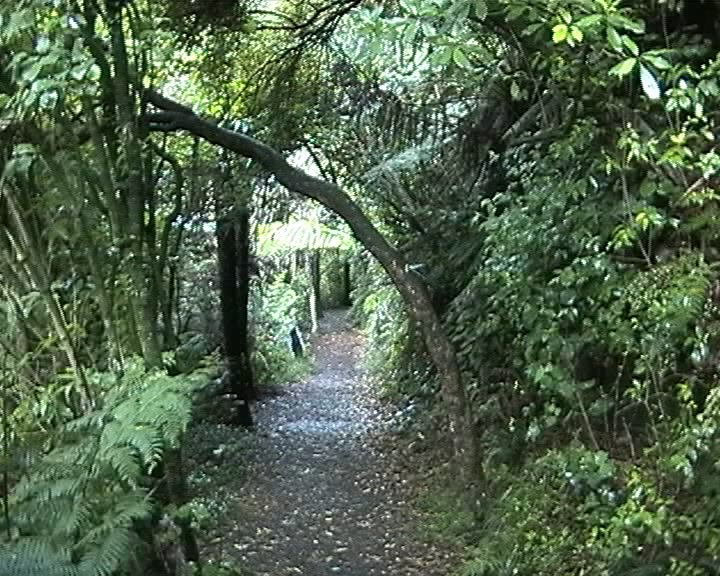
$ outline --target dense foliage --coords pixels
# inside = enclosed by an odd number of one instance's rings
[[[355,246],[336,215],[282,191],[278,178],[197,136],[173,135],[172,108],[155,112],[151,87],[190,106],[223,128],[262,139],[306,171],[342,186],[356,206],[407,262],[402,271],[427,285],[458,360],[486,479],[478,516],[464,534],[468,575],[643,574],[703,575],[718,572],[720,537],[717,433],[720,420],[717,200],[720,6],[715,0],[401,0],[397,2],[119,2],[23,0],[0,7],[0,371],[2,420],[0,573],[125,575],[145,570],[174,575],[189,567],[175,555],[174,540],[194,563],[181,470],[182,434],[191,423],[193,402],[216,379],[223,335],[216,253],[227,223],[254,256],[241,275],[249,292],[250,364],[261,386],[298,378],[309,366],[291,350],[290,332],[312,332],[324,305],[347,304],[352,272],[354,312],[371,339],[368,359],[395,400],[410,401],[418,413],[439,409],[443,375],[421,335],[421,318],[365,249]]]
[[[441,62],[456,62],[461,93],[470,94],[474,81],[498,82],[484,93],[496,116],[505,108],[514,119],[493,139],[492,126],[482,122],[482,103],[462,119],[456,153],[448,152],[447,141],[435,144],[435,158],[401,151],[392,157],[408,184],[393,186],[398,195],[433,189],[439,171],[450,182],[423,206],[401,206],[408,215],[392,230],[426,266],[469,384],[492,487],[466,574],[712,574],[717,569],[718,547],[716,441],[718,380],[715,336],[718,320],[714,174],[716,169],[717,33],[702,17],[711,18],[714,3],[650,3],[645,6],[616,2],[508,2],[475,2],[474,11],[458,13],[451,41],[432,34],[442,18],[439,3],[405,2],[403,19],[383,21],[390,41],[403,43],[419,33]],[[376,362],[404,375],[400,390],[424,397],[433,379],[419,379],[423,350],[407,347],[409,333],[402,312],[396,309],[392,330],[377,333],[387,353]],[[466,35],[480,19],[490,28],[502,18],[494,37],[515,43],[507,50],[494,52],[503,70],[494,74],[479,64],[496,45],[489,34],[484,43]],[[387,302],[375,303],[366,297],[371,327],[388,314]],[[425,235],[409,233],[406,222],[418,221]],[[462,239],[448,234],[447,228],[464,231]],[[454,189],[466,193],[455,201]]]

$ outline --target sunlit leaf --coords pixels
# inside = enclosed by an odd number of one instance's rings
[[[488,9],[486,0],[475,0],[473,7],[475,15],[479,20],[485,20],[488,14]]]
[[[417,35],[418,29],[418,22],[414,20],[407,24],[403,33],[403,42],[409,45],[413,44]]]
[[[577,20],[576,25],[583,28],[588,28],[598,23],[602,20],[602,16],[598,14],[593,14],[581,18]]]
[[[630,37],[626,36],[622,36],[622,42],[628,49],[633,56],[639,56],[639,49],[637,45]]]
[[[607,39],[610,45],[613,49],[617,51],[621,51],[622,47],[622,40],[620,36],[615,28],[609,26],[607,29]]]
[[[627,75],[632,71],[635,66],[637,62],[637,58],[629,58],[622,61],[614,66],[609,70],[609,74],[614,76],[623,77]]]
[[[658,70],[669,70],[672,66],[666,59],[660,56],[643,53],[642,59],[648,62]]]
[[[462,68],[471,68],[472,66],[470,62],[464,53],[461,48],[458,47],[453,50],[452,54],[452,58],[456,65]]]
[[[660,87],[656,78],[648,68],[641,64],[640,67],[640,77],[643,90],[650,99],[659,99],[661,94]]]
[[[566,40],[568,33],[568,26],[564,24],[558,24],[553,27],[552,33],[553,32],[552,38],[554,43],[560,43]]]

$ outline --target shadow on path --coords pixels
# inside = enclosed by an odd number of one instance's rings
[[[205,544],[214,557],[232,559],[255,576],[307,575],[314,576],[344,575],[349,576],[445,576],[453,573],[451,554],[420,538],[418,515],[411,509],[411,489],[402,470],[410,464],[393,450],[385,449],[388,432],[381,404],[357,367],[363,344],[358,334],[346,327],[344,311],[328,312],[314,344],[317,370],[307,382],[290,385],[280,394],[259,403],[257,411],[258,430],[251,447],[246,477],[215,496],[225,501],[223,516],[212,521],[222,527],[222,535]]]

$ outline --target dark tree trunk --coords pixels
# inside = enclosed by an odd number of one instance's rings
[[[310,254],[310,265],[312,289],[315,301],[316,315],[318,319],[323,318],[323,303],[321,295],[321,257],[320,252],[316,250]]]
[[[351,272],[350,263],[349,259],[346,259],[343,264],[343,305],[350,307],[352,305],[351,290],[352,292],[351,279]]]
[[[238,207],[237,214],[237,279],[238,319],[237,346],[239,353],[239,377],[247,390],[248,398],[252,400],[256,399],[256,392],[251,357],[251,345],[248,325],[249,316],[248,311],[250,287],[250,212],[246,203]]]
[[[168,266],[168,277],[166,298],[163,304],[162,314],[163,328],[163,334],[162,341],[164,350],[172,350],[176,348],[177,344],[175,325],[173,319],[173,311],[177,294],[176,265],[172,264]]]
[[[242,345],[247,343],[247,330],[243,323],[237,277],[237,246],[236,225],[225,215],[217,217],[217,238],[223,337],[228,379],[228,392],[234,395],[236,400],[235,423],[249,428],[253,424],[250,406],[250,391],[247,384],[243,379],[242,363],[243,354],[247,353]],[[244,332],[245,342],[241,339]]]

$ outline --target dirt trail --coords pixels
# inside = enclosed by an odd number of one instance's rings
[[[454,573],[452,554],[420,538],[420,519],[410,504],[414,488],[403,471],[414,464],[390,448],[383,407],[357,367],[363,344],[358,334],[346,327],[344,312],[328,312],[315,343],[316,369],[309,381],[288,386],[280,395],[262,401],[257,408],[258,429],[242,465],[248,470],[242,479],[233,480],[228,461],[221,464],[218,473],[231,479],[213,495],[225,505],[214,521],[216,525],[215,537],[204,545],[214,557],[231,559],[256,576],[281,576],[292,575],[327,576],[339,574],[345,576],[445,576]]]

